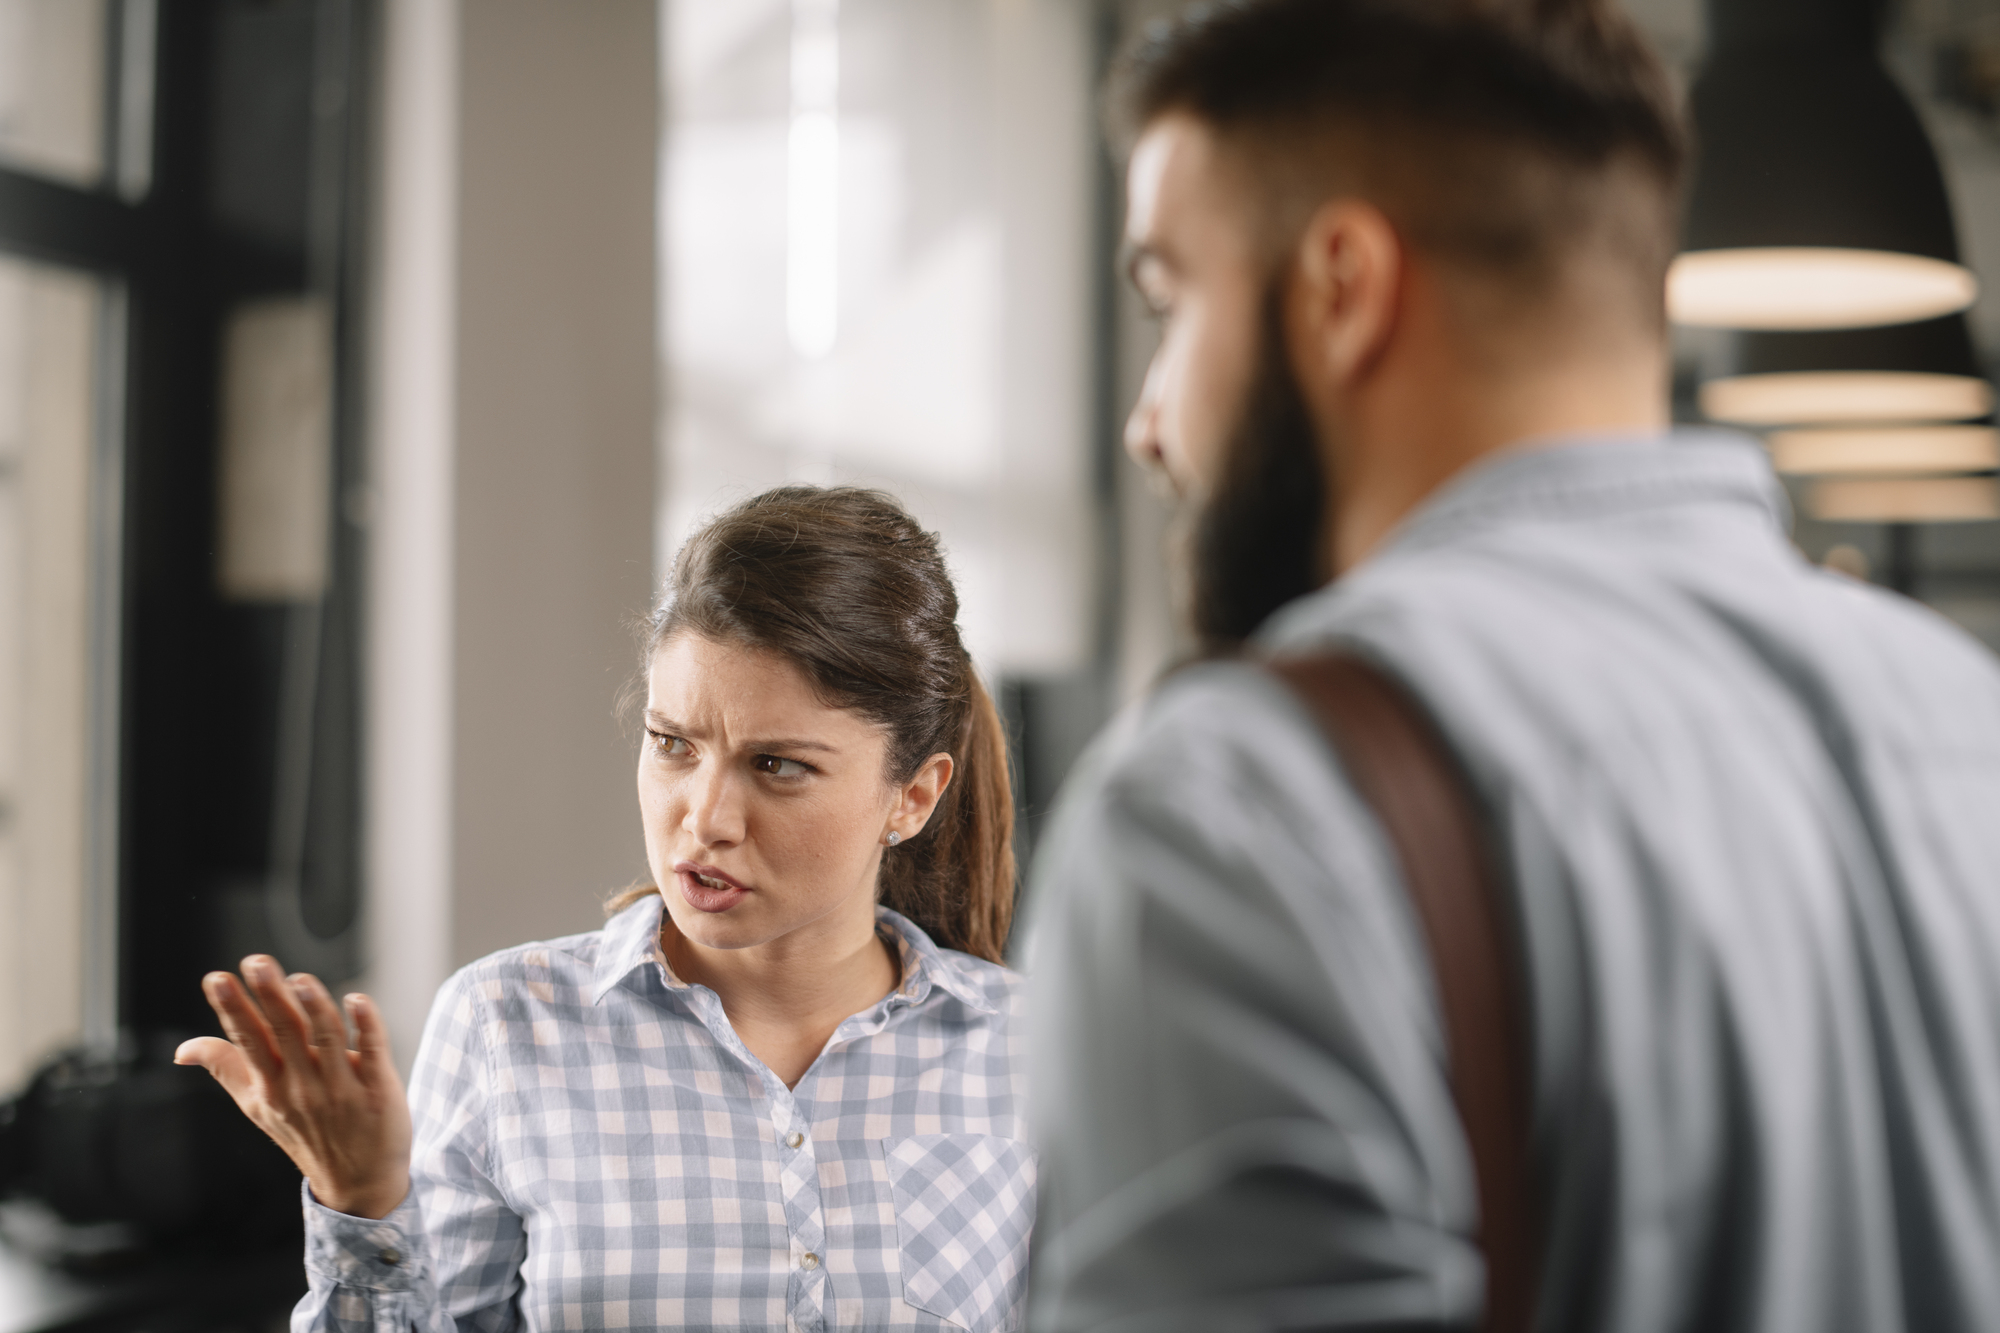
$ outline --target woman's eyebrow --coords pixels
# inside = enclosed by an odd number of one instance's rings
[[[757,752],[785,750],[808,751],[833,754],[839,752],[838,747],[825,742],[803,738],[768,738],[747,742],[742,748]],[[688,727],[655,710],[645,710],[645,721],[650,728],[673,735],[700,740],[702,736],[698,729]]]
[[[760,751],[805,750],[826,753],[838,753],[838,748],[828,743],[806,739],[766,739],[748,743],[744,748]]]

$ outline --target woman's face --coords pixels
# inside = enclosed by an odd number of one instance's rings
[[[936,754],[906,787],[889,782],[886,733],[859,713],[823,704],[798,668],[780,656],[683,632],[662,643],[651,662],[637,783],[650,866],[675,926],[691,943],[725,949],[756,947],[793,934],[872,925],[878,871],[885,841],[892,830],[907,840],[923,827],[950,778],[950,756]]]

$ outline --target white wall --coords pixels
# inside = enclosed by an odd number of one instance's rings
[[[407,1064],[432,993],[450,969],[506,944],[594,928],[603,896],[645,872],[628,745],[613,705],[635,662],[628,624],[645,610],[651,587],[655,414],[654,177],[658,121],[657,26],[652,0],[474,0],[398,0],[387,7],[373,402],[375,506],[369,673],[369,976]]]
[[[960,630],[988,673],[1054,677],[1088,663],[1098,618],[1097,509],[1090,468],[1093,126],[1091,7],[1076,0],[665,0],[673,114],[665,143],[669,490],[661,519],[664,552],[706,514],[767,487],[790,482],[862,484],[890,489],[943,538],[961,596]],[[824,57],[837,88],[836,150],[813,170],[794,131],[824,95],[800,47],[813,13],[838,12]],[[801,269],[808,268],[834,292],[827,346],[803,345],[791,322]],[[823,167],[824,198],[801,185]]]
[[[105,647],[93,641],[94,493],[106,488],[93,460],[100,292],[89,276],[0,258],[0,1096],[10,1095],[54,1049],[105,1033],[86,1031],[109,988],[97,918],[112,886],[93,875],[93,794],[103,777],[93,770],[93,732],[104,723],[94,694],[92,664]]]

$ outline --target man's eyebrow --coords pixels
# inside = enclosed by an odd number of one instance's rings
[[[839,752],[838,747],[824,742],[805,738],[770,738],[750,742],[746,748],[759,752],[790,751],[809,751],[833,754]],[[695,731],[657,711],[648,709],[644,714],[647,725],[653,729],[675,736],[694,736]]]

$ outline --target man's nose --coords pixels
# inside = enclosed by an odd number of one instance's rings
[[[703,847],[729,846],[741,842],[744,835],[744,812],[740,796],[728,773],[718,765],[704,764],[690,783],[688,804],[682,822],[683,829]]]
[[[1158,374],[1157,367],[1150,369],[1138,398],[1128,415],[1123,436],[1124,449],[1133,460],[1149,471],[1164,468],[1164,454],[1159,435],[1159,414],[1156,384]]]

